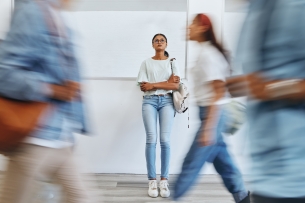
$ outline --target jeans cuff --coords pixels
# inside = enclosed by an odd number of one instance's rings
[[[246,191],[241,191],[243,192],[234,193],[233,196],[236,203],[238,203],[245,199],[248,195],[248,192]]]

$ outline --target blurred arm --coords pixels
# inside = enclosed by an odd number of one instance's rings
[[[233,97],[248,96],[252,97],[254,99],[265,101],[278,100],[283,99],[304,100],[305,96],[305,80],[301,79],[293,79],[281,80],[267,81],[257,73],[247,75],[230,79],[228,79],[226,84],[230,92]]]
[[[210,82],[210,84],[212,87],[214,91],[214,96],[212,99],[212,103],[215,105],[210,105],[208,108],[207,118],[206,122],[203,122],[202,130],[203,128],[203,130],[201,135],[199,139],[199,143],[203,146],[205,146],[210,145],[214,143],[214,137],[215,127],[219,118],[219,114],[218,109],[219,111],[218,105],[214,104],[220,99],[224,97],[225,91],[225,82],[220,80],[215,80]]]
[[[247,96],[247,76],[243,75],[241,76],[237,76],[229,78],[227,78],[226,82],[226,86],[229,92],[232,97],[238,97]]]
[[[22,8],[19,8],[14,15],[11,27],[11,29],[8,34],[6,40],[1,43],[0,50],[0,95],[14,99],[39,101],[44,100],[52,94],[51,87],[47,84],[45,82],[44,74],[37,72],[29,71],[42,60],[43,48],[42,40],[39,34],[42,30],[37,29],[36,11],[26,6]]]
[[[295,100],[304,100],[305,98],[305,80],[301,79],[292,79],[282,80],[270,81],[266,81],[261,77],[257,74],[251,74],[247,76],[248,86],[250,96],[254,98],[255,99],[266,101],[275,100],[290,99]]]

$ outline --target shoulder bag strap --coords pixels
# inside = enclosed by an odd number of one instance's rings
[[[171,66],[172,74],[174,74],[173,67],[173,61],[176,60],[175,58],[171,58],[170,62]]]

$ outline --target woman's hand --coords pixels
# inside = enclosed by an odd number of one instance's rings
[[[168,80],[168,83],[180,83],[180,77],[173,74],[172,74]]]
[[[212,129],[207,129],[203,130],[198,140],[199,145],[202,146],[209,146],[214,144],[215,142],[214,136],[213,134],[214,130]]]
[[[218,107],[215,105],[211,105],[213,106],[208,107],[208,114],[206,119],[203,123],[201,134],[198,139],[199,145],[202,146],[207,146],[215,144],[216,126],[217,121],[218,123]]]
[[[272,98],[270,94],[268,93],[267,88],[266,88],[269,83],[270,85],[270,82],[268,83],[263,80],[258,74],[251,74],[247,76],[248,86],[249,92],[251,96],[255,99],[263,100],[264,101],[269,100]]]
[[[154,88],[153,84],[151,83],[146,82],[142,82],[140,86],[142,92],[143,91],[144,92],[153,90]]]
[[[80,90],[80,83],[72,81],[68,81],[63,85],[50,85],[52,92],[51,98],[56,99],[62,101],[70,101],[76,98],[77,97]]]
[[[248,92],[248,81],[247,76],[238,76],[234,77],[228,78],[226,80],[226,85],[231,96],[236,97],[247,96]]]

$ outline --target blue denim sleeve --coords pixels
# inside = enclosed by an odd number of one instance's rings
[[[72,102],[73,109],[72,111],[74,115],[72,119],[76,122],[80,124],[80,128],[75,132],[85,134],[87,135],[92,134],[90,123],[89,121],[88,123],[87,109],[84,100],[83,96],[83,92],[81,90],[80,95],[80,99]],[[70,62],[75,69],[74,74],[75,72],[74,79],[77,81],[81,83],[82,81],[82,76],[81,78],[82,73],[81,68],[81,64],[79,60],[78,59],[78,53],[76,47],[76,45],[72,42],[74,41],[74,34],[71,29],[69,31],[70,39],[73,39],[73,40],[71,40],[71,47],[70,47],[72,52],[75,57]]]
[[[11,25],[11,29],[6,38],[0,45],[0,95],[14,99],[28,101],[45,101],[51,93],[49,87],[45,81],[45,76],[42,70],[33,72],[33,67],[42,60],[42,56],[44,51],[44,47],[42,43],[42,36],[37,19],[42,19],[37,15],[39,15],[37,10],[33,9],[33,6],[24,6],[16,9]]]

